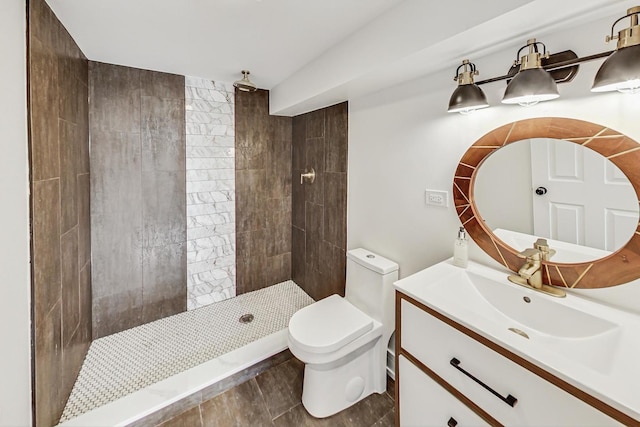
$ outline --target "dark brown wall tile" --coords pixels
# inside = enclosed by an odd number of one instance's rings
[[[78,141],[80,145],[77,149],[76,155],[77,157],[77,171],[79,174],[86,173],[88,174],[90,170],[89,142],[89,109],[88,100],[89,92],[87,84],[82,83],[77,86],[76,96],[78,99],[77,104],[79,109],[76,122],[77,126],[76,130],[78,134]],[[89,63],[85,59],[84,63]],[[85,80],[89,77],[87,76]]]
[[[324,211],[323,206],[310,202],[306,202],[305,213],[305,226],[306,224],[305,232],[311,239],[320,241],[324,239],[323,233]]]
[[[47,46],[49,46],[53,49],[56,49],[58,45],[59,29],[60,24],[52,10],[48,6],[44,0],[30,0],[29,4],[30,40],[32,44],[35,37]]]
[[[325,173],[325,194],[324,198],[325,202],[324,207],[324,238],[327,242],[346,250],[346,219],[347,173]]]
[[[35,328],[39,327],[42,321],[59,301],[61,296],[60,245],[60,212],[59,183],[57,179],[45,181],[38,181],[33,184],[33,249],[32,258],[34,273],[34,284]]]
[[[286,140],[278,139],[272,141],[267,156],[267,198],[278,198],[289,197],[291,194],[292,176],[291,159],[291,142]]]
[[[61,213],[61,233],[65,233],[78,223],[77,167],[78,159],[78,154],[76,148],[79,144],[76,142],[80,136],[76,129],[76,124],[63,120],[59,120],[59,135],[60,183]]]
[[[94,301],[103,298],[119,294],[135,287],[141,290],[142,286],[142,221],[140,212],[120,212],[100,215],[96,214],[92,215],[92,277],[93,285],[92,292]]]
[[[146,70],[140,70],[141,76],[141,96],[152,96],[167,99],[184,100],[185,92],[185,77],[180,75]]]
[[[268,286],[272,284],[279,283],[291,279],[291,253],[283,253],[278,255],[266,258],[266,264],[262,267],[265,271],[266,279],[264,286]]]
[[[35,386],[36,390],[35,411],[35,426],[53,426],[57,423],[62,412],[67,396],[63,396],[60,386],[62,379],[62,360],[61,311],[60,300],[35,328]]]
[[[311,112],[307,113],[305,116],[306,122],[305,131],[305,135],[307,139],[314,138],[321,138],[325,136],[325,113],[326,109],[321,109]]]
[[[63,331],[62,335],[63,343],[66,348],[79,325],[81,312],[80,303],[80,290],[78,260],[78,228],[76,226],[60,238],[61,263],[62,293],[62,325]]]
[[[87,172],[86,174],[77,175],[78,212],[78,264],[81,269],[90,261],[91,255],[91,228],[90,205],[90,176]]]
[[[31,168],[34,181],[58,177],[60,172],[58,133],[58,93],[57,62],[53,47],[45,44],[34,37],[29,48],[30,64],[30,107],[31,153],[32,163]]]
[[[89,261],[80,271],[80,275],[79,279],[80,285],[80,325],[79,329],[80,335],[79,339],[88,347],[90,345],[92,338],[92,300],[91,277],[91,263]]]
[[[290,235],[292,178],[291,176],[292,118],[269,116],[269,92],[260,90],[251,94],[236,92],[236,218],[237,260],[236,267],[237,293],[239,294],[275,284],[291,278],[291,239]]]
[[[92,193],[91,208],[93,259],[93,306],[94,337],[100,337],[186,310],[186,182],[184,77],[162,73],[92,62],[90,66],[91,116],[92,149],[91,154],[92,175],[91,180]]]
[[[156,170],[148,172],[142,172],[142,218],[143,230],[142,243],[144,247],[154,247],[186,242],[186,177],[184,171],[170,172]],[[186,279],[186,269],[183,275]]]
[[[108,335],[119,332],[134,326],[142,324],[142,313],[143,303],[142,288],[137,289],[127,290],[118,293],[99,298],[93,298],[93,338],[96,339]]]
[[[89,181],[89,146],[88,117],[87,60],[44,0],[29,1],[29,103],[30,145],[32,180],[33,249],[32,262],[34,273],[34,304],[35,425],[46,427],[56,424],[81,366],[91,338],[90,264]]]
[[[91,183],[91,212],[97,214],[109,212],[124,212],[136,209],[142,199],[142,191],[140,175],[141,167],[141,148],[140,133],[126,133],[103,131],[91,128],[91,162],[92,166]]]
[[[186,171],[185,160],[185,104],[184,99],[165,99],[155,96],[143,96],[141,102],[142,138],[142,171]]]
[[[321,205],[324,203],[324,179],[325,149],[325,142],[324,138],[315,138],[311,139],[307,139],[305,143],[306,145],[307,167],[309,171],[312,167],[315,170],[316,174],[314,183],[305,183],[305,200],[308,202],[312,202]]]
[[[305,192],[306,184],[300,184],[300,176],[303,170],[294,170],[293,174],[292,191],[292,224],[304,231],[305,227]]]
[[[140,101],[141,89],[140,70],[133,68],[90,61],[89,66],[90,74],[91,124],[92,130],[138,133],[140,132]]]
[[[68,396],[70,395],[81,368],[83,364],[84,358],[90,346],[90,342],[84,340],[82,331],[79,327],[71,338],[68,344],[64,347],[62,356],[61,391],[61,396]],[[66,403],[66,399],[61,402],[64,406]]]
[[[305,245],[305,235],[304,231],[292,225],[292,250],[291,254],[292,262],[292,280],[304,289],[305,273],[306,262],[305,261],[306,256]]]
[[[306,123],[304,117],[306,116],[295,116],[292,121],[292,168],[296,170],[303,170],[307,168],[306,159],[305,140],[306,142]]]
[[[165,246],[147,247],[143,249],[142,279],[143,285],[143,323],[145,323],[186,311],[187,290],[186,277],[186,242],[170,244]]]
[[[328,295],[337,294],[344,296],[345,290],[344,286],[346,277],[346,254],[344,250],[333,245],[326,241],[323,241],[320,248],[320,270],[322,271],[325,282],[323,286]]]
[[[304,289],[306,293],[312,297],[316,301],[321,299],[332,294],[325,288],[325,281],[321,272],[311,267],[308,263],[305,270]]]
[[[346,102],[327,108],[326,114],[326,141],[325,146],[326,150],[325,165],[325,172],[338,172],[347,173],[347,167],[348,113],[348,105]]]
[[[346,102],[331,107],[294,117],[292,126],[293,144],[292,234],[292,273],[294,280],[310,295],[315,299],[323,298],[334,293],[344,295],[346,256],[346,232],[347,160],[348,106]],[[303,168],[312,168],[316,170],[316,180],[313,184],[306,182],[301,186],[297,186]]]

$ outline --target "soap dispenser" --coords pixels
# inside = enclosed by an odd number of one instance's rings
[[[466,234],[464,227],[460,227],[458,233],[454,246],[453,264],[459,267],[466,268],[468,264],[468,242]]]

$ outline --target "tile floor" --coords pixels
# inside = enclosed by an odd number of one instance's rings
[[[311,426],[346,427],[386,427],[394,425],[395,416],[392,381],[387,392],[380,394],[373,394],[355,405],[331,417],[324,419],[316,419],[310,416],[301,404],[302,384],[304,365],[295,358],[292,358],[263,372],[257,376],[179,415],[156,426],[157,427],[229,427],[233,426],[244,427],[288,427]]]

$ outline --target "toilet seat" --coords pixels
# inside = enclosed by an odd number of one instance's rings
[[[334,294],[300,310],[293,315],[289,323],[289,338],[299,349],[315,354],[332,352],[337,350],[373,329],[374,320],[338,295]]]

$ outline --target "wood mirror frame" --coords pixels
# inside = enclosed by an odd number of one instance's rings
[[[485,159],[498,149],[511,143],[525,139],[538,138],[553,138],[572,142],[592,149],[611,161],[627,176],[635,191],[637,198],[640,194],[640,143],[612,129],[594,123],[568,118],[549,117],[523,120],[510,123],[495,129],[477,140],[465,153],[459,163],[454,177],[453,192],[455,205],[459,219],[471,237],[487,254],[510,270],[517,272],[526,260],[517,251],[496,237],[478,213],[474,197],[474,185],[478,169]],[[543,283],[570,288],[599,288],[615,286],[640,278],[640,230],[637,226],[633,235],[626,245],[605,258],[581,263],[556,263],[552,261],[543,261]]]

